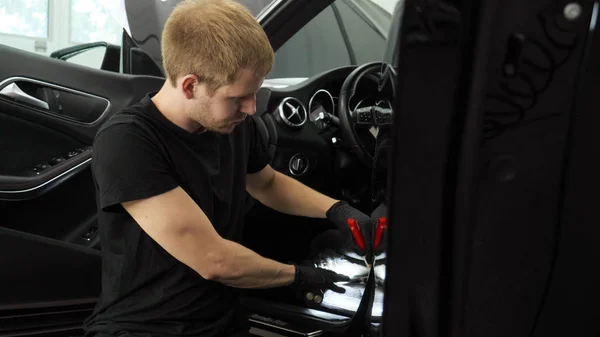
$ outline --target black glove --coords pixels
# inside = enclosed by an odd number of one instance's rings
[[[335,282],[345,282],[350,281],[349,277],[344,275],[338,274],[330,270],[307,266],[303,266],[295,265],[295,279],[293,285],[302,289],[303,290],[316,290],[316,289],[324,291],[328,289],[340,293],[345,293],[345,289],[336,285]]]
[[[332,206],[326,213],[327,219],[334,223],[341,232],[344,239],[344,244],[354,252],[360,255],[369,255],[372,251],[372,230],[373,225],[369,216],[358,210],[352,207],[346,201],[339,201]],[[349,222],[351,219],[355,221],[359,228],[360,234],[360,241],[357,241],[352,232]]]
[[[387,235],[388,211],[387,207],[382,203],[372,212],[371,217],[372,223],[375,229],[374,234],[374,242],[373,240],[374,248],[374,252],[376,256],[386,251],[387,245]],[[378,225],[382,228],[378,230]]]

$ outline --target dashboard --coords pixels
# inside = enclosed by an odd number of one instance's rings
[[[343,81],[336,80],[334,79],[315,91],[310,98],[306,106],[307,107],[310,121],[320,130],[324,130],[335,126],[338,122],[339,117],[338,115],[339,94]],[[350,100],[349,105],[353,112],[363,106],[373,106],[383,100],[386,109],[391,109],[391,104],[390,100],[392,96],[391,87],[387,86],[380,93],[378,89],[378,79],[374,76],[366,76],[357,84],[356,93]]]
[[[357,66],[347,66],[334,69],[314,76],[308,79],[299,79],[296,83],[290,81],[282,85],[280,81],[273,85],[265,84],[257,96],[258,123],[265,143],[272,155],[272,165],[276,170],[294,177],[307,185],[337,197],[340,189],[349,188],[359,192],[359,185],[369,184],[371,169],[359,161],[344,137],[340,127],[340,120],[338,115],[340,91],[345,80]],[[380,91],[378,87],[378,78],[373,75],[366,75],[358,81],[355,92],[349,100],[349,107],[353,111],[369,104],[369,112],[376,105],[383,105],[377,108],[386,113],[381,116],[391,116],[391,100],[393,96],[393,88],[386,86]],[[362,143],[370,150],[374,150],[376,141],[377,132],[372,129],[356,130]],[[366,178],[357,180],[358,175]]]

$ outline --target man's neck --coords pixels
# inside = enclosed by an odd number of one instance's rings
[[[183,113],[184,109],[180,102],[178,102],[171,97],[173,97],[172,93],[168,93],[173,89],[164,87],[170,85],[165,82],[165,86],[155,95],[151,99],[154,104],[162,115],[174,124],[183,129],[191,133],[202,133],[206,131],[206,129],[193,120],[188,117]]]

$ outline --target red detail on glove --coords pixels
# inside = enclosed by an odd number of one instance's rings
[[[358,246],[364,251],[365,249],[365,243],[361,233],[360,230],[359,226],[356,220],[349,218],[347,221],[353,236]]]
[[[386,217],[382,217],[378,219],[377,225],[375,233],[374,244],[374,248],[376,249],[379,245],[381,241],[383,233],[387,228],[387,219]]]

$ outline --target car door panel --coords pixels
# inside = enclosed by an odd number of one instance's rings
[[[67,118],[58,118],[56,114],[48,114],[38,108],[33,108],[18,112],[18,117],[29,120],[33,120],[47,126],[54,128],[79,140],[90,144],[98,127],[114,112],[141,99],[149,91],[158,90],[164,81],[161,77],[127,75],[95,69],[22,51],[4,46],[0,46],[0,51],[3,61],[0,65],[0,83],[15,77],[22,78],[48,84],[65,91],[76,92],[106,99],[110,104],[110,110],[92,123],[83,123],[79,121]],[[16,112],[10,109],[6,110],[3,109],[3,113],[11,114]]]
[[[0,82],[0,96],[14,100],[14,102],[36,110],[49,116],[81,124],[94,124],[102,118],[110,109],[110,103],[108,99],[87,93],[32,79],[23,77],[12,77]]]
[[[135,76],[94,69],[0,45],[0,171],[0,246],[10,254],[0,258],[0,270],[10,271],[0,278],[0,287],[8,290],[0,299],[0,333],[28,335],[80,329],[82,319],[89,315],[100,292],[101,266],[97,232],[97,210],[94,185],[90,167],[92,155],[92,143],[98,128],[114,113],[139,100],[148,92],[161,89],[164,78],[145,76]]]
[[[56,239],[86,246],[92,246],[92,236],[86,241],[79,240],[84,238],[89,230],[95,231],[96,223],[96,210],[94,186],[89,168],[74,175],[67,180],[60,183],[51,191],[41,196],[25,200],[0,201],[0,212],[3,216],[1,227],[48,238]]]
[[[138,100],[147,92],[160,87],[164,80],[156,77],[124,75],[85,67],[25,52],[8,47],[0,46],[4,61],[0,66],[0,119],[4,122],[1,127],[3,132],[0,137],[4,157],[0,169],[0,198],[13,200],[34,197],[41,193],[29,193],[35,190],[44,192],[56,184],[57,180],[66,178],[72,171],[84,169],[88,166],[91,155],[89,147],[98,128],[112,113]],[[20,95],[2,95],[3,89],[16,85],[22,91]],[[46,103],[49,109],[42,107],[39,102]],[[22,99],[23,95],[27,95],[32,100]],[[64,76],[56,76],[62,72]],[[8,93],[15,93],[14,89]]]
[[[10,251],[10,255],[0,255],[0,265],[4,273],[0,280],[0,287],[4,289],[0,303],[0,336],[27,336],[40,335],[49,336],[51,332],[58,333],[62,332],[63,337],[67,331],[78,331],[82,321],[93,311],[96,296],[100,291],[100,284],[96,280],[100,278],[99,257],[100,252],[84,249],[58,241],[7,229],[0,228],[0,245],[5,253]],[[73,266],[77,266],[74,271]]]
[[[157,77],[126,75],[94,69],[22,51],[0,45],[0,55],[3,61],[0,66],[0,147],[3,155],[0,166],[0,200],[4,200],[1,207],[3,214],[15,214],[19,221],[5,221],[3,226],[18,229],[38,228],[37,216],[21,216],[24,210],[29,210],[31,214],[40,214],[41,218],[59,220],[55,215],[63,207],[82,208],[81,203],[86,200],[93,203],[93,199],[81,195],[82,191],[93,196],[92,180],[89,171],[93,138],[99,126],[113,113],[137,101],[149,91],[158,90],[165,80]],[[88,178],[76,184],[70,180],[83,174]],[[43,233],[50,237],[61,237],[57,234],[28,230],[34,233]],[[93,207],[82,207],[90,210],[89,218],[94,214]],[[45,203],[34,201],[44,196]],[[60,187],[59,191],[50,195],[45,195]],[[42,105],[38,102],[45,102],[48,107]],[[73,190],[69,194],[62,190]],[[70,217],[62,212],[65,219]],[[61,112],[69,112],[69,117]],[[32,219],[30,224],[25,219]]]
[[[49,154],[58,154],[63,151],[77,148],[83,146],[84,143],[44,125],[16,117],[23,108],[10,104],[4,99],[0,98],[0,150],[2,154],[2,159],[0,162],[0,182],[1,190],[4,190],[9,182],[4,183],[5,176],[15,176],[22,172],[30,165],[35,163],[38,159],[46,157]],[[12,114],[4,113],[12,110]],[[39,145],[44,143],[44,147]]]

